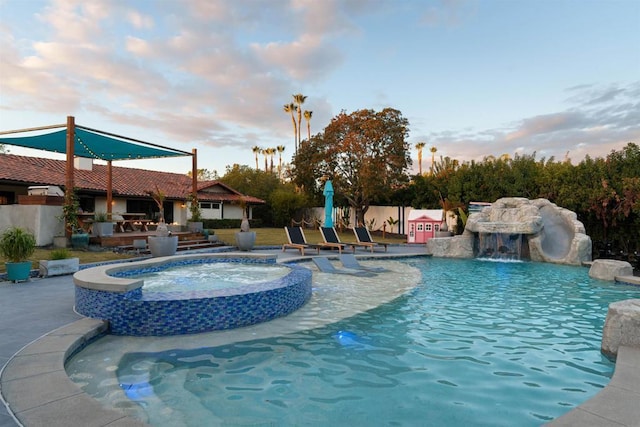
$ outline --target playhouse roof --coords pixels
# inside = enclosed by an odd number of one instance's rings
[[[413,220],[424,219],[430,220],[435,222],[442,221],[443,213],[442,209],[415,209],[410,211],[408,218],[409,221]]]

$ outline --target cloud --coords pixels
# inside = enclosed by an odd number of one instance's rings
[[[438,148],[437,156],[448,156],[462,161],[481,160],[488,155],[499,156],[503,154],[516,155],[535,155],[539,158],[562,160],[567,156],[576,164],[587,156],[594,157],[604,157],[612,151],[621,149],[629,142],[640,142],[640,103],[639,99],[640,81],[632,83],[605,86],[593,85],[582,85],[566,89],[571,95],[568,100],[571,105],[564,111],[530,117],[497,129],[469,130],[462,132],[446,131],[424,135],[421,139],[429,141]]]

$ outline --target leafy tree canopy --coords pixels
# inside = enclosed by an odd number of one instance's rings
[[[337,202],[342,198],[355,209],[358,222],[364,223],[364,215],[372,203],[388,198],[392,191],[408,181],[407,171],[411,164],[410,147],[406,140],[408,136],[408,120],[402,117],[401,111],[390,108],[378,112],[369,109],[356,111],[350,114],[342,112],[332,120],[323,132],[311,138],[309,142],[301,145],[294,159],[294,182],[317,197],[322,191],[322,176],[332,179]]]
[[[197,180],[200,181],[207,181],[216,180],[219,178],[216,170],[211,171],[203,168],[204,169],[197,169]],[[187,174],[190,178],[192,175],[192,171],[188,171]]]

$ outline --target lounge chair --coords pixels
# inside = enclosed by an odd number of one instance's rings
[[[340,254],[339,258],[344,267],[349,269],[367,271],[378,273],[390,271],[388,269],[381,267],[377,267],[367,266],[360,264],[353,254]]]
[[[325,273],[350,275],[364,277],[372,277],[376,275],[376,273],[368,271],[360,270],[353,270],[339,269],[335,268],[331,262],[327,258],[323,257],[313,257],[312,260],[319,270],[321,272]]]
[[[305,253],[305,249],[315,249],[319,255],[321,245],[313,244],[308,244],[304,235],[303,229],[300,227],[289,227],[285,226],[284,229],[288,239],[289,243],[283,244],[282,249],[283,253],[286,249],[291,248],[299,250],[303,257]]]
[[[373,253],[374,247],[383,246],[386,253],[388,244],[386,243],[373,241],[370,234],[368,229],[365,227],[354,227],[353,231],[359,244],[366,246],[370,248]]]
[[[342,249],[343,249],[347,246],[351,246],[355,254],[356,247],[361,246],[370,246],[367,244],[362,244],[358,242],[349,242],[345,243],[341,242],[339,237],[334,227],[321,227],[320,230],[324,240],[327,245],[333,245],[339,248],[339,252],[342,253]]]

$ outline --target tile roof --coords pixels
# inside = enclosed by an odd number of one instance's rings
[[[114,167],[112,169],[112,190],[114,197],[123,196],[149,197],[147,191],[154,191],[157,185],[160,190],[165,193],[168,199],[184,200],[191,191],[192,181],[190,175],[121,167]],[[8,154],[0,154],[0,182],[21,183],[28,185],[54,185],[65,188],[66,161]],[[198,182],[198,198],[202,201],[228,201],[239,200],[244,197],[247,202],[257,204],[266,203],[261,199],[250,196],[246,196],[218,181]],[[92,171],[75,169],[74,174],[75,186],[81,190],[102,193],[107,193],[107,165],[93,163]]]

